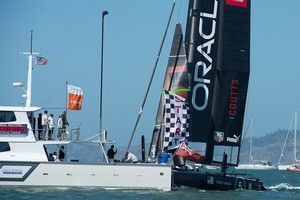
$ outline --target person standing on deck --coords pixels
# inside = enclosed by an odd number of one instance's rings
[[[114,155],[118,152],[116,151],[118,150],[114,151],[114,145],[111,145],[111,148],[107,151],[107,155],[109,159],[110,164],[111,163],[114,163]]]
[[[42,122],[42,113],[39,113],[38,116],[38,140],[41,140],[42,138],[42,133],[43,129]]]
[[[36,119],[33,114],[30,116],[29,115],[29,120],[32,128],[33,134],[37,139],[35,132],[36,134]]]
[[[161,158],[160,163],[163,164],[167,164],[168,162],[169,157],[170,159],[170,155],[165,151],[161,154]]]
[[[45,110],[43,115],[42,116],[42,134],[41,138],[42,140],[46,140],[46,135],[48,128],[48,114],[47,116],[48,111],[46,110]]]
[[[49,140],[53,140],[53,134],[55,127],[53,116],[55,115],[51,114],[50,115],[48,119],[49,124],[48,139]]]
[[[61,138],[61,133],[63,126],[62,122],[62,118],[60,114],[57,122],[58,133],[57,134],[57,139],[60,140]]]
[[[63,126],[61,132],[61,138],[63,141],[67,130],[67,126],[69,126],[69,124],[67,120],[66,113],[65,111],[64,111],[61,116],[62,118],[62,124]]]

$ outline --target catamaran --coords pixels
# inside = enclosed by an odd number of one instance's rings
[[[158,153],[166,150],[173,155],[174,159],[173,179],[176,186],[186,186],[212,190],[233,190],[238,189],[265,190],[263,183],[259,179],[247,174],[227,173],[226,169],[230,166],[238,166],[242,133],[243,121],[245,109],[250,67],[250,0],[239,1],[229,0],[213,0],[209,1],[199,0],[190,0],[189,5],[185,40],[183,36],[180,23],[177,24],[171,50],[162,93],[158,108],[148,159],[149,161],[157,159]],[[185,159],[209,166],[217,166],[221,167],[221,172],[206,172],[200,167],[191,168]],[[178,156],[178,151],[182,149],[185,153],[179,153],[185,157]]]

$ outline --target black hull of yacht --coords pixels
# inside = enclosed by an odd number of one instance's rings
[[[263,186],[263,182],[256,178],[247,174],[227,174],[225,175],[221,173],[206,172],[196,171],[187,171],[173,170],[173,182],[177,187],[184,186],[197,188],[205,190],[219,190],[224,191],[241,189],[248,190],[254,190],[263,191],[267,189]]]

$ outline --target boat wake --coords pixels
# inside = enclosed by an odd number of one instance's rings
[[[268,187],[268,189],[276,191],[291,190],[300,190],[300,186],[293,186],[287,183],[280,183],[280,184],[273,186]]]

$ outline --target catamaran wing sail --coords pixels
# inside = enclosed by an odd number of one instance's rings
[[[206,148],[204,164],[222,163],[224,151],[228,156],[228,165],[237,165],[240,149],[243,122],[247,92],[250,67],[250,0],[239,1],[231,0],[190,0],[188,18],[186,37],[188,69],[191,74],[191,90],[189,94],[190,112],[191,121],[190,126],[190,134],[189,141],[198,142],[203,143]]]
[[[189,78],[187,70],[186,59],[186,55],[185,48],[183,42],[183,37],[181,25],[180,23],[177,23],[176,26],[169,58],[168,65],[166,72],[163,89],[169,91],[178,95],[188,100],[189,82]],[[165,111],[164,113],[165,99],[162,93],[160,100],[154,127],[148,158],[149,161],[153,161],[156,157],[156,153],[163,150],[163,144],[165,129],[165,123],[164,119]]]

